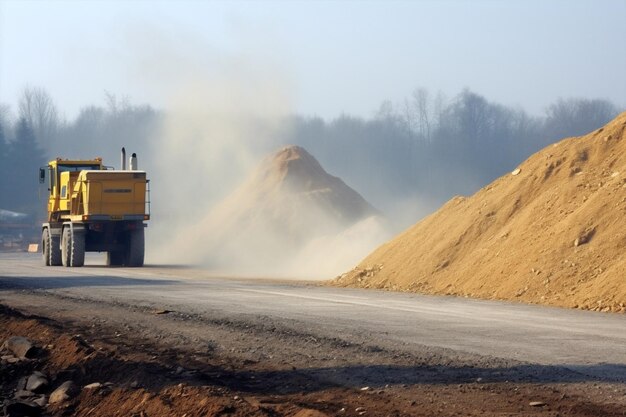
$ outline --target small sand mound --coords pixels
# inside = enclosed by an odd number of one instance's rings
[[[243,184],[213,209],[191,234],[191,241],[195,242],[192,261],[199,262],[225,272],[252,274],[271,274],[319,277],[330,277],[352,265],[383,241],[376,226],[380,223],[377,211],[354,190],[345,184],[342,180],[327,173],[313,156],[299,146],[288,146],[267,157]],[[369,220],[362,224],[369,225],[375,222],[371,233],[365,231],[360,235],[368,244],[346,253],[335,246],[335,253],[344,255],[339,263],[330,258],[337,257],[322,248],[316,253],[307,249],[317,242],[326,241],[332,237],[344,234],[371,217],[379,220]],[[293,262],[304,257],[307,262],[306,268]]]
[[[511,300],[605,311],[626,311],[626,112],[606,126],[585,136],[563,140],[536,153],[512,172],[498,179],[469,198],[455,197],[433,214],[410,228],[372,253],[353,270],[334,281],[334,285],[351,286]]]

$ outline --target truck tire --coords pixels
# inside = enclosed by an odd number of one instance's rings
[[[62,234],[61,255],[63,266],[70,267],[79,267],[84,265],[85,247],[85,236],[82,230],[78,231],[69,227],[65,227]]]
[[[62,265],[65,267],[70,267],[71,240],[70,227],[65,227],[67,228],[63,228],[61,239],[61,251]]]
[[[78,230],[74,227],[71,242],[71,256],[70,265],[73,267],[81,267],[84,265],[85,253],[85,234],[82,229]]]
[[[60,241],[60,236],[54,236],[50,235],[50,265],[53,266],[62,266],[61,252]]]
[[[130,267],[140,267],[144,265],[145,243],[145,234],[143,224],[140,224],[139,228],[134,230],[130,231],[126,265]]]
[[[42,259],[45,266],[50,266],[50,242],[49,233],[47,229],[43,229],[42,234],[41,242],[42,252]]]
[[[62,264],[61,256],[60,241],[59,237],[52,236],[48,228],[44,228],[42,235],[42,255],[45,266],[58,266]]]
[[[108,252],[107,253],[107,263],[106,261],[107,266],[122,266],[124,262],[124,252],[120,251],[110,251]]]

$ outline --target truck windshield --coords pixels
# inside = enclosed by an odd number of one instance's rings
[[[100,170],[100,166],[98,165],[58,165],[58,173],[71,171],[94,170]]]

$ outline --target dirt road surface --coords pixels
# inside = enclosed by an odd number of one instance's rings
[[[63,408],[48,407],[50,414],[129,415],[296,415],[301,416],[351,415],[499,415],[626,415],[626,315],[602,313],[447,297],[325,287],[312,282],[224,278],[194,269],[171,266],[149,266],[137,269],[103,267],[101,257],[88,257],[86,268],[43,267],[36,254],[0,254],[0,304],[7,306],[2,312],[2,338],[20,334],[50,346],[62,346],[67,335],[77,335],[100,355],[97,368],[92,357],[75,355],[76,364],[67,364],[68,357],[47,363],[49,374],[62,375],[68,366],[79,365],[73,378],[80,383],[112,381],[112,392],[97,402],[83,393]],[[1,396],[10,397],[13,380],[2,380]],[[48,357],[56,358],[53,347]]]

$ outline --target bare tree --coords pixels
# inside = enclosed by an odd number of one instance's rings
[[[607,100],[598,99],[570,98],[568,99],[560,99],[549,106],[546,112],[546,117],[544,130],[551,140],[557,140],[569,136],[583,135],[597,128],[601,127],[617,115],[618,111],[615,105]]]
[[[129,110],[131,107],[130,100],[128,96],[122,96],[120,100],[116,95],[105,90],[104,94],[108,112],[113,117],[117,117],[119,114]]]
[[[413,104],[407,98],[403,102],[402,108],[403,118],[404,118],[409,130],[413,133],[417,133],[419,129],[417,122],[417,118],[415,113]]]
[[[45,149],[49,149],[59,126],[59,118],[57,109],[50,95],[43,88],[35,87],[26,87],[23,91],[18,104],[19,112],[19,117],[24,119],[31,127],[38,141]]]
[[[444,112],[447,105],[447,99],[442,91],[438,91],[438,92],[434,99],[433,106],[433,123],[434,129],[437,129],[441,124]]]
[[[393,104],[390,100],[386,100],[381,103],[381,104],[378,111],[377,112],[375,118],[380,119],[391,119],[395,118],[395,112]]]
[[[412,93],[413,104],[417,118],[418,132],[419,136],[424,140],[429,141],[431,140],[431,116],[429,92],[424,88],[418,88]]]
[[[0,104],[0,135],[2,135],[3,141],[4,142],[6,137],[6,133],[5,129],[10,125],[11,113],[10,108],[8,105],[4,104]]]

